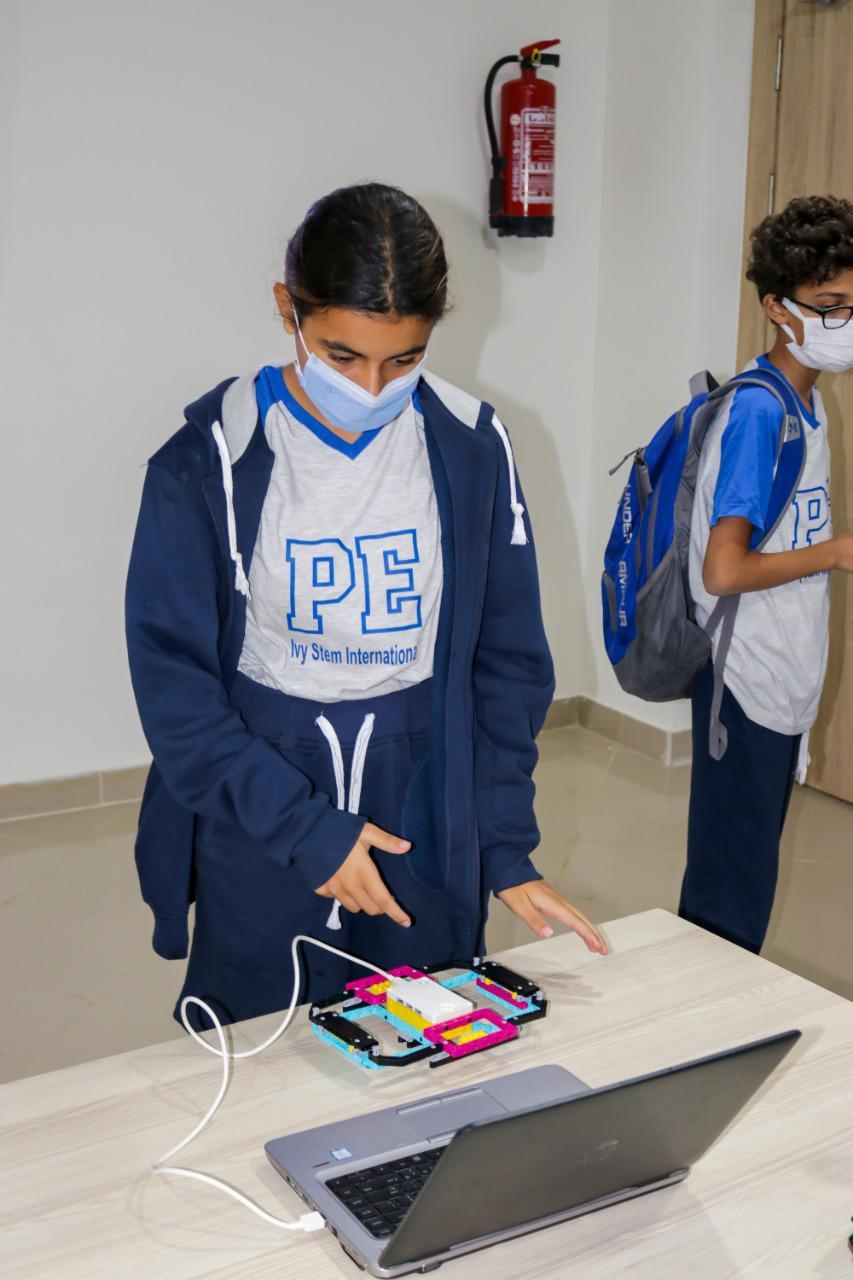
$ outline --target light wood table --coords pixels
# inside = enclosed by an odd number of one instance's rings
[[[257,1058],[238,1062],[228,1095],[211,1126],[180,1158],[187,1165],[223,1177],[280,1215],[295,1216],[304,1207],[266,1161],[263,1142],[289,1131],[544,1062],[559,1062],[596,1087],[790,1028],[802,1028],[803,1038],[746,1111],[683,1183],[444,1265],[441,1276],[506,1280],[537,1277],[742,1280],[843,1280],[853,1274],[845,1240],[853,1202],[853,1004],[655,909],[604,926],[614,953],[607,960],[590,955],[573,936],[532,944],[503,955],[518,970],[540,979],[552,1005],[547,1019],[527,1026],[519,1042],[434,1072],[425,1065],[367,1075],[315,1039],[302,1012],[287,1036]],[[360,1274],[328,1233],[307,1236],[276,1230],[211,1188],[184,1180],[146,1175],[146,1165],[191,1129],[217,1089],[220,1064],[183,1036],[175,1041],[5,1085],[0,1095],[0,1273],[21,1280],[136,1280],[349,1278]],[[237,1047],[259,1042],[277,1020],[268,1017],[236,1028]]]

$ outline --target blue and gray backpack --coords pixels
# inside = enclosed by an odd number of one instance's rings
[[[603,626],[606,651],[620,684],[629,693],[649,701],[668,701],[688,696],[693,680],[711,659],[713,634],[721,628],[713,665],[715,678],[709,749],[713,758],[720,759],[726,750],[726,731],[719,718],[724,670],[740,596],[721,597],[704,629],[697,623],[689,586],[688,566],[690,531],[699,461],[709,427],[725,398],[744,386],[761,386],[779,402],[783,415],[765,531],[754,530],[750,548],[760,551],[774,532],[796,494],[805,461],[805,442],[796,397],[782,377],[758,367],[719,385],[707,373],[697,374],[690,382],[691,400],[663,424],[647,446],[627,455],[609,474],[614,474],[632,455],[634,460],[628,483],[623,491],[606,551],[602,579]]]

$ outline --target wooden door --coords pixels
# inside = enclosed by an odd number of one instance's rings
[[[745,251],[749,230],[769,211],[779,211],[793,196],[828,193],[853,199],[853,0],[756,0],[753,72],[745,227]],[[807,782],[823,791],[853,802],[853,586],[845,574],[832,574],[829,663],[819,717],[810,740],[812,763]],[[853,529],[853,373],[833,376],[822,374],[819,384],[829,416],[832,459],[831,506],[835,530]],[[738,351],[740,364],[772,344],[772,337],[751,283],[743,282]]]

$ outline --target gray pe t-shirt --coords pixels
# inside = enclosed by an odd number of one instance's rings
[[[305,411],[288,391],[280,369],[268,366],[257,376],[258,401],[274,463],[250,567],[245,636],[238,670],[254,681],[287,694],[324,703],[377,696],[419,683],[431,676],[442,583],[440,528],[421,415],[412,402],[390,423],[348,445]]]

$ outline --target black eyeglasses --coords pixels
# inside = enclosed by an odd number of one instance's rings
[[[818,307],[792,297],[796,305],[820,316],[824,328],[831,329],[837,329],[845,326],[853,317],[853,306]]]

